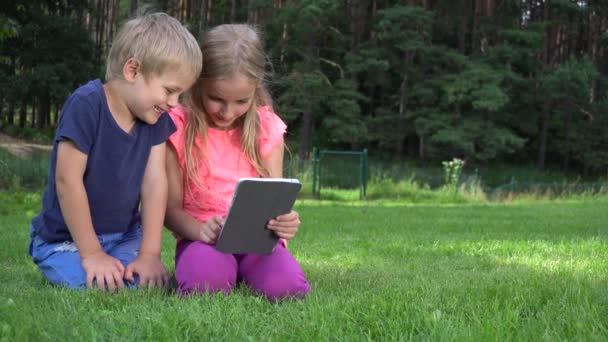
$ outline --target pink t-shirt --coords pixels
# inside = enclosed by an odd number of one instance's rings
[[[201,164],[199,177],[204,188],[202,189],[191,186],[192,192],[184,189],[183,206],[186,212],[201,222],[205,221],[215,215],[224,217],[227,213],[236,184],[239,178],[250,177],[260,177],[243,152],[240,145],[241,127],[230,130],[220,130],[208,127],[207,134],[207,143],[204,152],[210,169],[208,174],[206,168]],[[262,158],[266,157],[278,143],[282,141],[286,128],[285,123],[267,106],[257,108],[260,121],[259,147]],[[168,112],[178,130],[170,136],[169,141],[177,152],[183,176],[185,173],[185,158],[184,130],[186,115],[182,107],[177,107]],[[200,145],[200,136],[197,141]]]

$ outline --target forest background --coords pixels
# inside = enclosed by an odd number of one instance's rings
[[[103,77],[105,57],[118,26],[144,6],[163,11],[179,19],[199,38],[207,27],[230,22],[247,22],[257,25],[263,33],[272,73],[268,82],[278,111],[290,127],[288,140],[291,152],[306,160],[314,147],[344,150],[368,149],[372,155],[387,159],[412,160],[431,163],[458,157],[473,165],[511,163],[532,164],[540,170],[550,167],[584,176],[605,175],[608,165],[608,0],[338,0],[168,0],[148,1],[126,0],[6,0],[0,6],[0,130],[11,134],[43,139],[51,137],[63,103],[72,91],[90,79]]]

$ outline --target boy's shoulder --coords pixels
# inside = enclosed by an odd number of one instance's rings
[[[82,85],[69,95],[64,105],[63,110],[68,112],[72,110],[76,110],[78,111],[85,109],[96,111],[103,107],[103,105],[107,103],[104,92],[103,85],[99,79],[92,80]]]
[[[79,87],[72,93],[70,97],[78,97],[86,99],[98,99],[102,98],[103,90],[103,85],[99,79],[95,79],[87,82]]]

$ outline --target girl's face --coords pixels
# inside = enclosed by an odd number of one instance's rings
[[[226,79],[204,79],[202,82],[202,97],[203,107],[207,115],[208,123],[210,127],[223,130],[228,130],[235,127],[235,121],[247,112],[251,106],[254,98],[257,84],[254,80],[243,75],[238,75],[234,77]]]

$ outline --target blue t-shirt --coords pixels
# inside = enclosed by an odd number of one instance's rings
[[[61,211],[56,192],[55,175],[58,143],[65,140],[71,140],[88,158],[83,180],[87,195],[93,224],[96,234],[101,234],[126,232],[136,228],[140,224],[139,204],[143,176],[152,146],[164,143],[176,129],[167,113],[163,113],[155,125],[149,125],[137,120],[130,134],[125,132],[114,119],[109,109],[101,80],[94,80],[79,88],[69,97],[63,107],[56,132],[48,176],[48,184],[43,197],[42,212],[31,221],[36,234],[48,242],[72,240]]]

